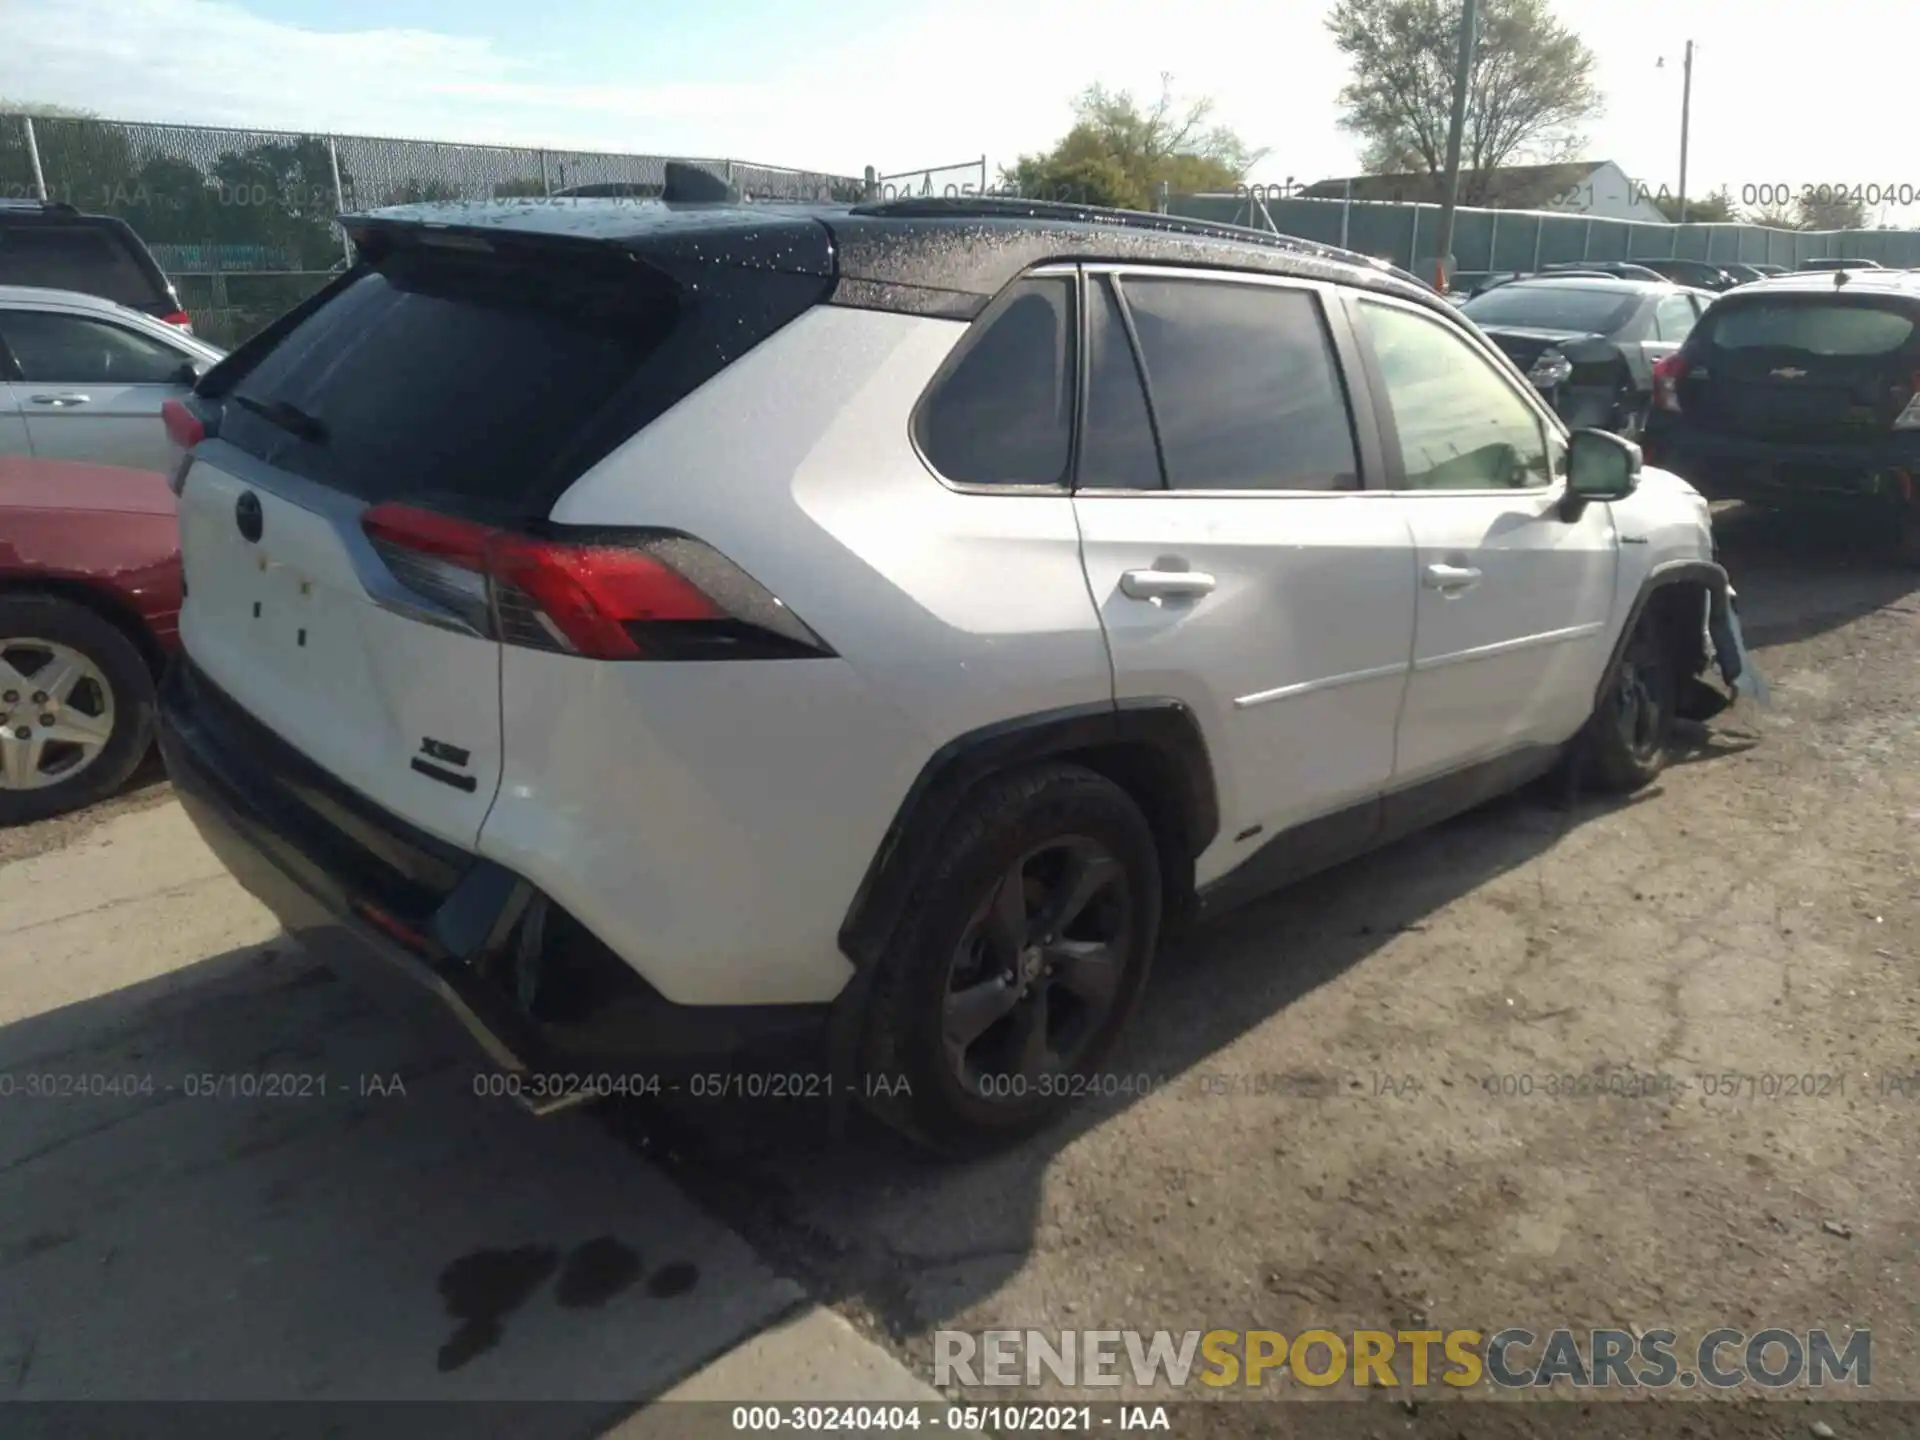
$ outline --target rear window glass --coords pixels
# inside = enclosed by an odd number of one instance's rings
[[[1462,313],[1481,325],[1500,325],[1609,334],[1622,327],[1640,304],[1639,295],[1543,284],[1502,286],[1477,296],[1461,307]]]
[[[221,437],[281,468],[369,500],[401,498],[449,502],[457,509],[514,515],[561,480],[580,473],[608,447],[599,422],[619,406],[647,359],[672,334],[680,309],[670,283],[633,265],[574,256],[536,268],[468,257],[422,257],[402,251],[345,286],[232,383],[222,421]],[[603,441],[591,455],[581,451],[591,433]]]
[[[1824,356],[1872,356],[1889,354],[1904,348],[1915,333],[1915,321],[1899,311],[1868,306],[1798,302],[1794,303],[1752,304],[1723,311],[1716,317],[1711,334],[1712,345],[1723,350],[1752,349],[1786,349]]]
[[[167,298],[140,258],[117,230],[103,225],[51,225],[38,222],[30,224],[0,224],[0,284],[34,286],[80,292],[138,308],[149,307]]]

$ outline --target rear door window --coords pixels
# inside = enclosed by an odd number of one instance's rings
[[[118,230],[106,225],[59,225],[36,221],[29,224],[0,224],[0,284],[78,291],[143,310],[167,299],[157,282]]]
[[[680,303],[668,280],[620,258],[573,255],[553,264],[516,263],[493,257],[422,255],[404,246],[321,305],[230,384],[220,437],[280,468],[368,500],[410,498],[483,514],[520,515],[609,449],[600,426],[674,330]],[[593,454],[580,451],[590,432],[604,441]]]
[[[1171,489],[1326,491],[1358,488],[1359,475],[1349,409],[1316,293],[1258,284],[1126,275],[1120,287],[1136,328]]]
[[[1161,489],[1163,482],[1156,441],[1135,356],[1110,279],[1096,276],[1087,285],[1090,307],[1087,416],[1083,429],[1078,483],[1084,488]]]
[[[1898,310],[1862,305],[1799,301],[1790,303],[1752,304],[1724,310],[1713,324],[1711,343],[1720,350],[1788,349],[1819,356],[1864,358],[1894,354],[1908,345],[1915,333],[1915,320]]]
[[[23,381],[67,385],[113,385],[185,383],[183,368],[190,362],[184,353],[121,325],[80,316],[43,311],[0,309],[0,336],[18,364]]]
[[[1001,486],[1056,486],[1065,484],[1071,448],[1077,349],[1073,278],[1038,277],[1018,282],[964,340],[956,360],[929,392],[916,417],[915,430],[923,454],[939,475],[963,484]]]

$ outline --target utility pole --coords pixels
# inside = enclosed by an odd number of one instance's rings
[[[1694,44],[1689,39],[1686,43],[1683,71],[1683,97],[1679,173],[1679,196],[1678,215],[1679,223],[1687,223],[1687,175],[1691,81]]]
[[[1443,198],[1436,249],[1436,288],[1445,290],[1447,262],[1451,254],[1459,183],[1459,171],[1467,102],[1476,39],[1478,0],[1463,0],[1458,62],[1449,131]]]

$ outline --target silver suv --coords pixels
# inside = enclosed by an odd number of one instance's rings
[[[1096,1091],[1171,917],[1224,907],[1482,801],[1579,753],[1596,782],[1630,789],[1660,770],[1684,685],[1716,652],[1727,680],[1743,666],[1703,500],[1614,435],[1567,432],[1508,360],[1432,291],[1347,252],[1160,217],[991,200],[808,208],[679,203],[664,201],[407,208],[348,220],[360,264],[216,368],[174,416],[187,599],[162,722],[173,779],[211,842],[303,941],[338,962],[375,956],[436,994],[538,1108],[672,1085],[673,1064],[777,1037],[822,1036],[805,1090],[860,1097],[909,1134],[943,1148],[1006,1141]]]

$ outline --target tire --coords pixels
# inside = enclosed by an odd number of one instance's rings
[[[991,780],[955,812],[927,876],[918,884],[879,962],[862,1043],[863,1100],[877,1117],[922,1146],[949,1154],[976,1154],[1010,1145],[1046,1127],[1082,1095],[1101,1092],[1098,1071],[1138,1002],[1158,941],[1163,900],[1156,839],[1140,809],[1118,785],[1082,767],[1057,763]],[[1039,1064],[1021,1045],[1038,1031],[1045,1039]],[[1069,897],[1084,888],[1090,898],[1076,911]],[[1064,926],[1036,923],[1068,911]]]
[[[1678,676],[1663,633],[1660,613],[1650,606],[1638,621],[1613,680],[1591,718],[1582,741],[1585,749],[1582,767],[1586,779],[1598,790],[1625,795],[1643,787],[1659,775],[1670,758],[1679,691]]]
[[[152,741],[155,722],[155,681],[139,648],[123,630],[87,607],[47,595],[0,595],[0,679],[0,809],[0,825],[14,825],[65,813],[88,805],[118,790],[145,756]],[[79,658],[83,670],[64,698],[36,705],[33,684],[49,664]],[[52,738],[85,734],[85,742]],[[57,722],[50,730],[40,722],[49,715]],[[35,781],[24,781],[30,763]],[[29,741],[19,739],[20,729],[29,731]]]

